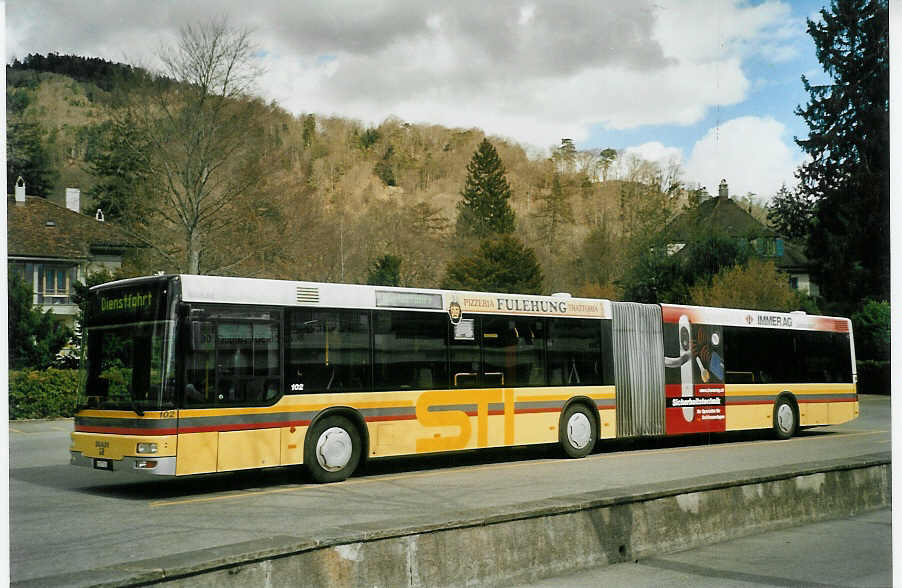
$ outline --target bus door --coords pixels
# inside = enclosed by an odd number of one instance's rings
[[[185,358],[183,402],[179,417],[179,448],[178,473],[195,473],[277,465],[280,459],[280,429],[260,428],[258,421],[273,420],[264,413],[246,414],[250,408],[272,405],[281,395],[281,310],[275,309],[204,307],[191,308],[187,330],[188,348]]]

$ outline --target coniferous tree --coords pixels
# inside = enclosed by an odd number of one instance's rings
[[[511,235],[502,235],[495,238],[483,240],[478,249],[473,255],[456,259],[449,264],[442,287],[450,289],[529,294],[541,294],[543,285],[543,275],[533,250],[525,246]]]
[[[51,311],[42,312],[39,308],[34,308],[32,304],[32,289],[15,271],[8,274],[8,336],[10,367],[14,369],[26,368],[45,369],[54,364],[57,354],[65,346],[72,334],[70,330],[54,318]]]
[[[802,81],[810,97],[809,103],[795,111],[809,127],[809,137],[795,140],[810,157],[810,161],[799,168],[800,194],[815,201],[814,220],[808,244],[808,255],[816,266],[816,274],[826,297],[838,312],[849,312],[865,297],[889,299],[889,107],[888,6],[886,0],[833,0],[829,10],[821,9],[822,22],[808,21],[808,32],[814,41],[818,58],[831,82],[824,85],[813,85],[803,76]]]
[[[550,191],[539,196],[539,209],[534,215],[539,222],[539,233],[548,250],[553,250],[556,238],[562,227],[567,224],[572,223],[574,219],[568,193],[562,188],[560,174],[554,173],[552,181],[552,186]]]
[[[386,254],[372,263],[369,270],[367,280],[367,285],[400,286],[400,267],[403,260],[399,257],[394,255]]]
[[[512,233],[514,229],[514,213],[509,204],[511,193],[510,187],[505,177],[505,169],[494,147],[487,139],[483,139],[467,166],[468,174],[462,195],[463,199],[458,205],[457,231],[459,235],[483,238],[498,234]]]
[[[142,222],[146,217],[148,205],[147,198],[141,198],[148,186],[150,170],[145,154],[149,150],[149,146],[130,116],[126,112],[122,119],[105,123],[99,127],[100,141],[100,148],[92,152],[86,158],[88,165],[87,171],[95,178],[96,182],[86,193],[103,212],[106,219],[124,222],[127,226]]]
[[[767,219],[780,234],[791,240],[802,240],[806,239],[810,230],[814,208],[814,202],[811,197],[799,192],[791,192],[784,184],[775,195],[767,209]]]
[[[59,179],[59,173],[53,164],[50,152],[43,139],[44,132],[40,124],[32,120],[16,119],[8,122],[7,137],[7,193],[12,195],[17,180],[20,176],[25,180],[27,194],[49,197]]]

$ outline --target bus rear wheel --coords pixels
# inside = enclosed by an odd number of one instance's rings
[[[336,415],[323,417],[308,431],[305,447],[304,461],[314,480],[320,484],[345,480],[353,473],[360,461],[361,455],[361,443],[360,434],[356,426],[343,416]]]
[[[595,416],[583,404],[572,404],[566,410],[562,416],[560,425],[559,438],[560,445],[567,456],[573,458],[582,458],[589,454],[594,447],[596,439]]]
[[[778,399],[774,407],[773,422],[773,430],[774,434],[777,439],[789,439],[796,433],[798,426],[798,422],[796,410],[793,404],[787,397],[783,396]]]

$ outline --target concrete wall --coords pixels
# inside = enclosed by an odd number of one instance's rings
[[[875,456],[712,476],[700,479],[563,497],[511,507],[503,511],[468,512],[458,520],[433,521],[424,517],[422,524],[400,528],[381,527],[349,529],[347,533],[301,540],[296,537],[279,537],[61,577],[38,579],[21,585],[123,585],[158,582],[170,586],[432,586],[501,585],[534,580],[584,568],[632,560],[703,545],[773,529],[851,515],[887,506],[891,497],[889,453]]]

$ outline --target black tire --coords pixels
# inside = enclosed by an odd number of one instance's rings
[[[774,436],[778,439],[789,439],[798,431],[798,413],[794,404],[787,396],[781,396],[774,405],[773,420],[773,430]]]
[[[304,462],[316,483],[326,483],[342,481],[349,477],[359,464],[361,456],[361,438],[357,428],[348,418],[338,415],[332,415],[318,420],[306,435],[304,454]]]
[[[566,456],[572,458],[581,458],[587,456],[595,446],[597,429],[595,415],[583,405],[576,403],[569,406],[562,415],[559,430],[559,443]]]

